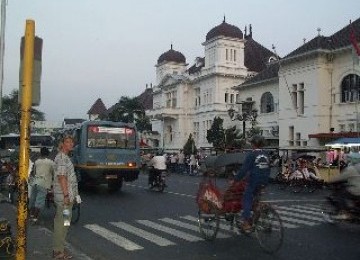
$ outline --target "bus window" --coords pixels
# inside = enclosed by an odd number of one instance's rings
[[[111,148],[132,149],[136,149],[136,139],[135,130],[131,128],[126,127],[104,126],[97,126],[89,125],[87,131],[87,146],[90,148]]]

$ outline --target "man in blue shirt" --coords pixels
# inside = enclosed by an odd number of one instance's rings
[[[258,188],[262,186],[267,184],[270,174],[270,161],[267,153],[260,149],[265,143],[265,139],[261,136],[255,135],[251,140],[253,150],[247,153],[243,164],[241,168],[235,176],[235,181],[239,181],[245,177],[247,178],[247,185],[245,191],[243,195],[243,199],[242,206],[243,204],[242,220],[243,218],[242,228],[245,232],[251,230],[252,226],[251,217],[251,213],[254,196]]]

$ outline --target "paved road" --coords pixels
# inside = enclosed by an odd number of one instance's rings
[[[72,227],[69,236],[70,243],[94,259],[195,259],[316,259],[360,259],[360,227],[352,225],[332,226],[324,222],[320,208],[327,191],[323,190],[312,193],[294,194],[288,191],[279,191],[275,185],[269,186],[265,199],[274,205],[282,218],[285,229],[285,238],[283,246],[276,255],[268,255],[261,250],[255,237],[247,237],[232,231],[226,222],[222,221],[220,231],[216,239],[212,242],[205,241],[199,232],[197,221],[197,207],[195,201],[196,193],[200,178],[196,177],[172,175],[168,179],[168,187],[164,194],[147,190],[146,177],[142,175],[138,181],[125,185],[123,191],[113,194],[108,194],[104,186],[94,190],[87,191],[81,195],[84,201],[80,221]],[[51,228],[52,210],[46,210],[43,215],[43,224]],[[220,187],[226,187],[226,180],[218,180],[216,184]]]

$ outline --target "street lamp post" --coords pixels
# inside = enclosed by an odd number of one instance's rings
[[[246,121],[250,121],[252,124],[253,125],[257,118],[258,114],[256,109],[249,109],[252,107],[248,107],[248,109],[244,109],[244,107],[243,105],[242,113],[236,113],[234,109],[232,108],[231,107],[228,111],[228,114],[232,121],[236,120],[241,121],[242,121],[243,125],[243,139],[246,140]]]

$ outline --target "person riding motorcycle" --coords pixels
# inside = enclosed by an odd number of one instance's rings
[[[333,178],[327,183],[332,184],[337,184],[341,183],[345,184],[344,189],[339,190],[336,197],[337,202],[338,209],[339,207],[339,212],[335,218],[340,219],[347,219],[351,217],[348,210],[357,205],[353,203],[360,200],[360,162],[351,164],[341,171],[341,173]],[[350,156],[349,158],[350,162],[351,160]]]
[[[166,171],[167,167],[166,164],[166,160],[165,156],[160,153],[157,153],[157,155],[153,157],[150,161],[148,165],[150,167],[148,179],[148,183],[149,187],[153,187],[154,185],[154,181],[155,181],[157,176],[161,174],[162,171]]]
[[[247,153],[243,164],[239,171],[236,174],[234,178],[235,181],[239,181],[245,177],[247,178],[247,183],[245,191],[243,195],[243,200],[242,204],[243,206],[242,219],[243,221],[241,225],[242,229],[246,232],[250,231],[252,227],[251,215],[251,211],[253,204],[253,200],[255,195],[259,188],[267,184],[269,179],[270,173],[270,160],[267,153],[263,150],[259,149],[265,144],[265,139],[261,136],[256,135],[250,140],[253,150]]]

